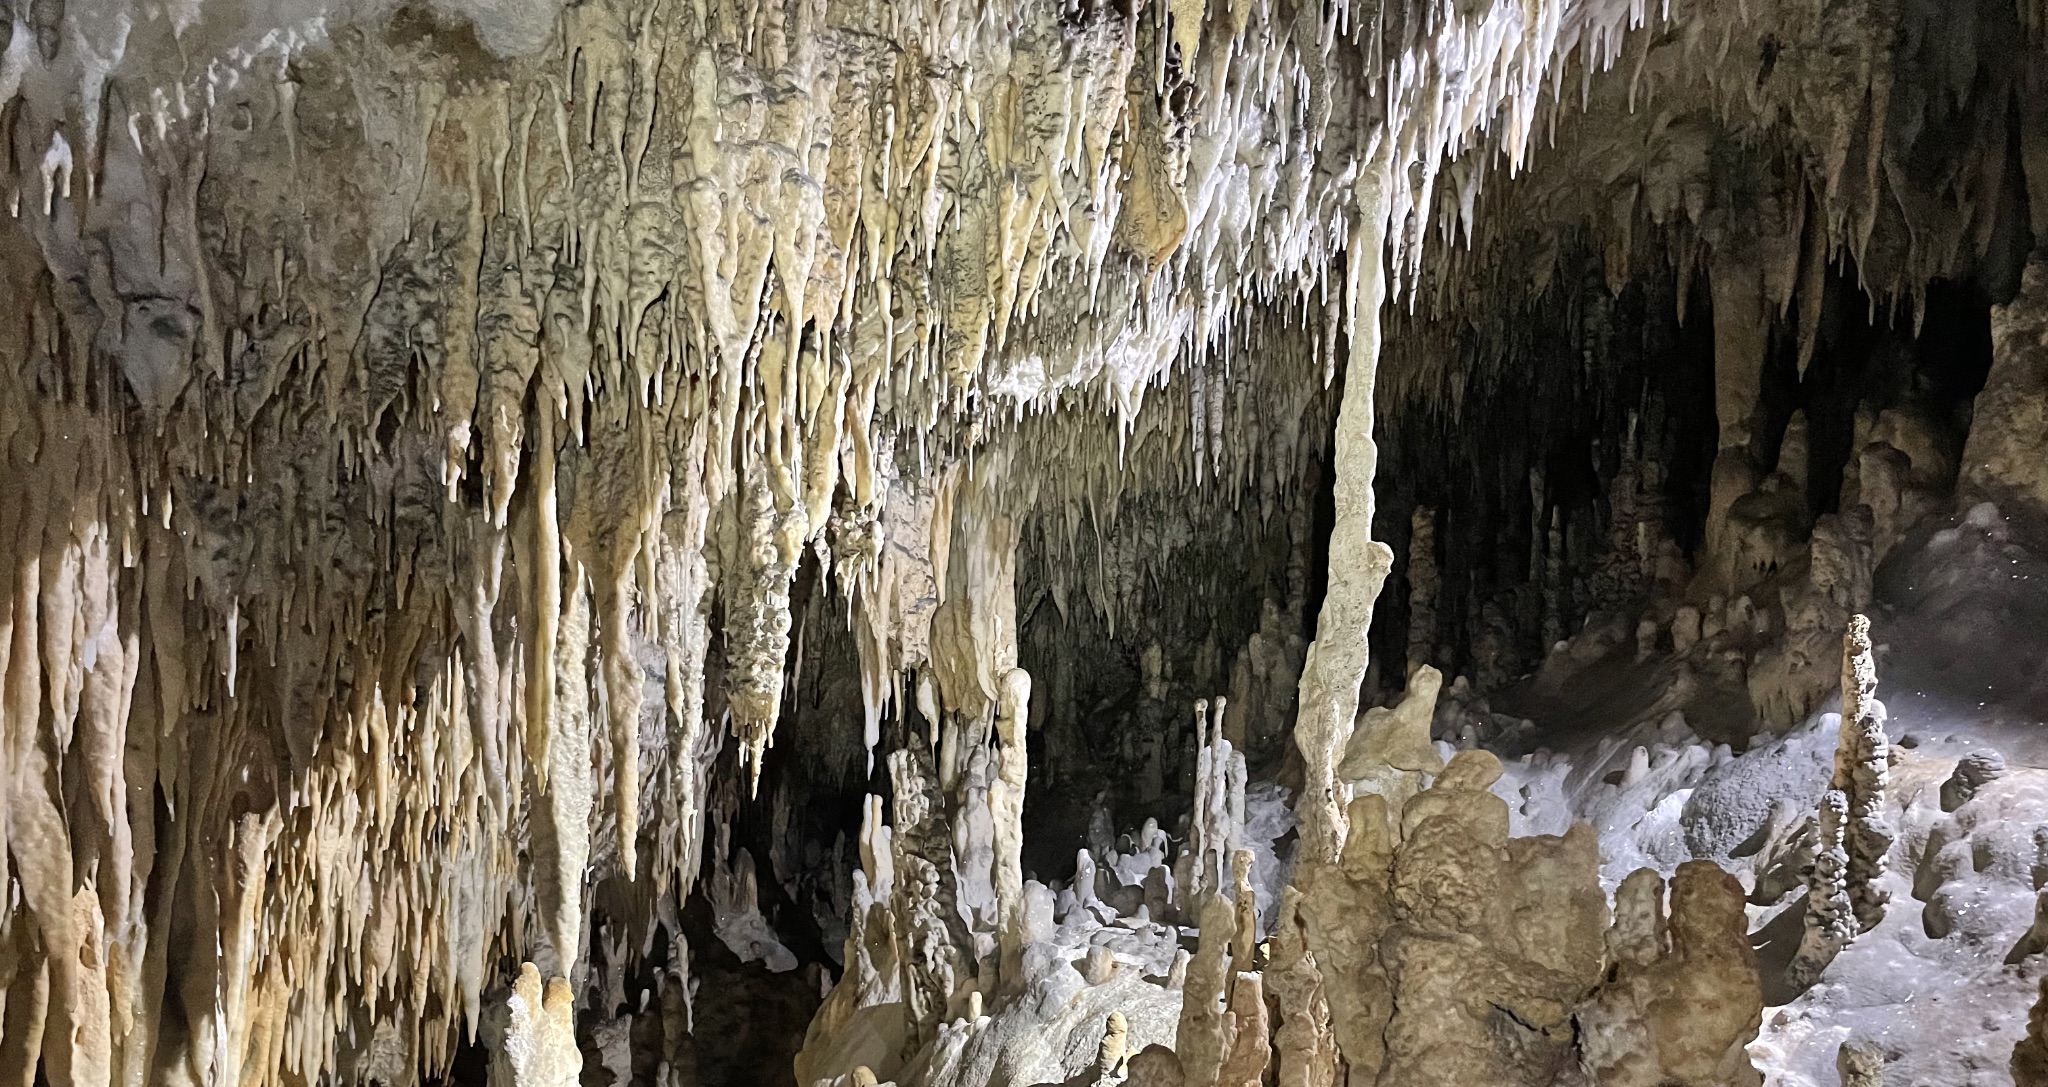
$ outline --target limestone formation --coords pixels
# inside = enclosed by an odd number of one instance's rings
[[[1846,803],[1843,837],[1848,857],[1844,877],[1859,932],[1874,928],[1883,915],[1890,893],[1880,885],[1893,839],[1885,814],[1890,746],[1885,734],[1886,708],[1875,698],[1877,679],[1868,618],[1852,615],[1843,647],[1841,732],[1831,789],[1842,793]]]
[[[1853,1038],[1841,1043],[1837,1058],[1837,1070],[1841,1087],[1883,1087],[1885,1054],[1881,1046],[1866,1038]]]
[[[1185,1083],[1177,1057],[1173,1050],[1163,1045],[1152,1045],[1131,1058],[1128,1065],[1127,1087],[1181,1087]]]
[[[2041,995],[2028,1013],[2026,1036],[2015,1046],[2010,1062],[2010,1070],[2016,1087],[2041,1087],[2048,1084],[2048,977],[2041,981]]]
[[[1393,919],[1389,885],[1397,838],[1386,797],[1369,793],[1353,801],[1349,811],[1350,825],[1340,865],[1318,867],[1302,874],[1300,912],[1310,947],[1323,965],[1324,987],[1331,1011],[1332,1032],[1354,1078],[1376,1080],[1385,1058],[1384,1030],[1393,1012],[1393,991],[1380,957],[1379,945]]]
[[[1614,924],[1607,941],[1614,964],[1596,996],[1577,1014],[1588,1066],[1601,1087],[1681,1085],[1685,1087],[1728,1087],[1763,1083],[1745,1049],[1762,1019],[1763,997],[1755,956],[1750,946],[1740,883],[1708,862],[1682,864],[1671,882],[1669,913],[1665,914],[1663,880],[1645,869],[1629,876],[1617,896]]]
[[[1442,588],[1436,557],[1436,511],[1430,507],[1418,505],[1411,515],[1407,575],[1410,588],[1409,615],[1408,672],[1411,676],[1425,665],[1431,664],[1436,652],[1437,607]]]
[[[575,1039],[574,998],[567,982],[560,977],[549,979],[544,988],[538,970],[531,964],[525,964],[508,998],[509,1018],[493,1077],[512,1087],[575,1087],[584,1061]]]
[[[1896,604],[1927,623],[2038,614],[2028,573],[2048,521],[2042,364],[2047,347],[2048,130],[2041,3],[1219,0],[179,1],[23,0],[0,17],[0,1087],[403,1087],[461,1079],[480,1045],[499,1085],[594,1082],[713,1083],[737,1059],[816,1085],[1567,1083],[1585,1058],[1613,1082],[1747,1082],[1737,1036],[1756,1031],[1724,882],[1681,866],[1667,924],[1646,877],[1620,884],[1628,920],[1605,925],[1602,866],[1678,865],[1667,809],[1631,804],[1820,710],[1845,628],[1840,757],[1816,820],[1773,823],[1758,854],[1715,853],[1770,895],[1813,855],[1802,978],[1881,924],[1893,837],[1928,850],[1927,881],[1984,852],[1986,880],[2018,880],[2020,847],[1928,830],[1893,779],[1865,614]],[[1945,610],[1964,564],[1895,579],[1960,509],[2006,595]],[[1968,755],[1939,797],[1969,819],[2031,779]],[[1981,947],[2020,933],[2025,894],[1949,891]],[[1395,555],[1374,533],[1381,508],[1408,518],[1407,597],[1379,604]],[[1674,1035],[1671,1000],[1701,1002],[1695,1033]],[[1585,751],[1571,777],[1541,741]]]
[[[1217,894],[1209,898],[1201,913],[1200,942],[1186,970],[1178,1032],[1173,1048],[1188,1087],[1211,1087],[1219,1082],[1223,1065],[1232,1050],[1234,1018],[1227,1013],[1225,1005],[1233,975],[1228,955],[1235,932],[1235,914],[1228,900]]]
[[[1098,1048],[1095,1083],[1100,1084],[1112,1083],[1125,1074],[1127,1063],[1126,1049],[1128,1041],[1129,1028],[1127,1018],[1120,1012],[1111,1012],[1106,1020],[1101,1041]]]
[[[1282,901],[1266,976],[1278,1017],[1272,1040],[1278,1083],[1284,1087],[1336,1087],[1340,1073],[1340,1055],[1331,1027],[1330,1012],[1317,963],[1309,949],[1300,909],[1301,895],[1291,886]]]
[[[2048,888],[2044,888],[2036,899],[2032,922],[2003,960],[2008,965],[2015,965],[2044,952],[2048,952]]]
[[[1969,801],[1984,786],[2005,775],[2007,768],[2003,756],[1994,749],[1969,752],[1957,760],[1956,767],[1940,788],[1940,806],[1944,812],[1953,812]]]
[[[1253,965],[1259,932],[1256,893],[1250,878],[1255,861],[1254,853],[1247,849],[1238,849],[1232,855],[1233,881],[1234,936],[1231,946],[1231,958],[1235,969],[1244,970]]]
[[[1241,970],[1233,976],[1227,1014],[1231,1021],[1231,1047],[1220,1068],[1217,1082],[1224,1087],[1262,1087],[1272,1060],[1273,1033],[1269,1023],[1269,1011],[1263,987],[1263,974]]]
[[[1187,898],[1199,909],[1202,896],[1220,893],[1233,883],[1228,874],[1232,859],[1243,846],[1246,768],[1245,759],[1222,734],[1227,702],[1219,697],[1212,715],[1208,701],[1198,699],[1195,709],[1198,744],[1194,790],[1194,813],[1188,841],[1189,863],[1181,874]]]
[[[1433,775],[1442,769],[1444,762],[1431,743],[1431,729],[1443,675],[1433,667],[1424,664],[1412,673],[1404,699],[1392,708],[1375,707],[1365,713],[1351,739],[1338,770],[1339,778],[1348,782],[1371,781],[1373,789],[1391,787],[1386,770]]]
[[[1789,967],[1789,978],[1795,986],[1812,985],[1843,947],[1856,937],[1858,930],[1849,883],[1850,858],[1847,835],[1849,805],[1845,792],[1831,788],[1823,797],[1819,810],[1813,866],[1808,878],[1802,940]]]
[[[2037,254],[2028,261],[2017,298],[1993,310],[1991,326],[1994,344],[1992,369],[1975,403],[1972,424],[1962,457],[1960,500],[1965,504],[1990,500],[2007,512],[2040,524],[2048,515],[2048,478],[2037,457],[2040,428],[2048,423],[2048,378],[2043,372],[2044,331],[2048,324],[2048,260]]]
[[[1597,884],[1598,855],[1589,832],[1509,841],[1507,805],[1486,789],[1501,775],[1499,762],[1483,752],[1460,752],[1432,787],[1408,801],[1400,816],[1400,847],[1395,854],[1389,887],[1394,920],[1379,948],[1393,992],[1382,1082],[1426,1084],[1550,1082],[1576,1062],[1571,1016],[1598,981],[1608,905]]]
[[[1021,975],[1024,934],[1024,882],[1021,859],[1024,831],[1023,814],[1028,768],[1025,733],[1032,678],[1019,667],[1005,673],[996,714],[997,770],[988,787],[988,803],[993,826],[994,882],[1004,977],[1013,978]]]

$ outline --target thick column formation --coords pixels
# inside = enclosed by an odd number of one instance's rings
[[[1962,502],[1993,501],[2003,513],[2037,529],[2048,526],[2048,436],[2048,335],[2048,254],[2036,253],[2026,265],[2018,297],[1992,310],[1993,361],[1983,389],[1974,400],[1971,425],[1962,456],[1958,490]]]
[[[1336,770],[1350,737],[1369,658],[1368,635],[1375,601],[1392,566],[1392,549],[1371,537],[1378,450],[1374,435],[1374,393],[1381,342],[1380,312],[1386,292],[1384,261],[1394,179],[1391,140],[1359,178],[1348,251],[1350,345],[1333,448],[1335,519],[1330,538],[1327,589],[1302,675],[1295,739],[1304,761],[1303,795],[1297,800],[1305,863],[1334,863],[1343,849],[1345,800]]]
[[[1432,507],[1418,505],[1412,513],[1407,572],[1410,588],[1408,659],[1407,671],[1411,676],[1420,668],[1431,663],[1436,651],[1437,623],[1437,604],[1442,585],[1436,553],[1436,512]]]
[[[1021,668],[1012,668],[1004,675],[996,711],[996,771],[988,785],[988,800],[994,832],[993,847],[994,858],[993,879],[997,907],[1003,985],[1013,987],[1021,976],[1025,932],[1022,852],[1024,833],[1023,813],[1028,771],[1028,753],[1025,736],[1032,687],[1031,676]]]

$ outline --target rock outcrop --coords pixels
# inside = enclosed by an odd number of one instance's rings
[[[1609,974],[1596,996],[1578,1015],[1588,1066],[1602,1087],[1733,1087],[1763,1083],[1746,1050],[1762,1019],[1763,999],[1758,966],[1749,941],[1742,886],[1736,879],[1706,861],[1682,864],[1669,885],[1670,903],[1666,914],[1664,880],[1646,869],[1629,876],[1617,893],[1614,924],[1608,936]]]

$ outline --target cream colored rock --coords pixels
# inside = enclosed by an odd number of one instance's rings
[[[1152,1045],[1132,1057],[1128,1063],[1127,1087],[1182,1087],[1185,1083],[1176,1053],[1164,1045]]]
[[[1847,800],[1845,843],[1848,853],[1846,876],[1850,900],[1859,930],[1868,931],[1882,919],[1890,893],[1880,885],[1894,837],[1885,813],[1889,775],[1889,743],[1885,731],[1887,712],[1876,698],[1877,674],[1868,618],[1859,614],[1851,617],[1844,640],[1842,670],[1842,724],[1831,787],[1842,792]]]
[[[1112,1012],[1106,1019],[1102,1039],[1098,1048],[1095,1079],[1096,1084],[1107,1084],[1115,1081],[1126,1073],[1128,1060],[1126,1052],[1129,1032],[1128,1021],[1122,1012]]]
[[[1497,759],[1461,751],[1432,788],[1411,799],[1402,812],[1402,841],[1394,856],[1390,887],[1394,921],[1379,948],[1393,991],[1393,1014],[1385,1029],[1386,1051],[1381,1084],[1548,1083],[1577,1062],[1571,1014],[1599,980],[1607,906],[1598,886],[1598,856],[1590,833],[1580,831],[1561,839],[1524,839],[1510,847],[1506,804],[1485,789],[1500,775]]]
[[[1436,651],[1437,627],[1437,600],[1441,590],[1441,577],[1436,554],[1436,512],[1432,507],[1417,505],[1411,516],[1407,577],[1410,583],[1408,672],[1411,677],[1431,663]],[[1436,679],[1440,686],[1441,673]]]
[[[1285,892],[1271,946],[1270,961],[1264,975],[1280,1017],[1272,1039],[1278,1082],[1282,1087],[1335,1087],[1341,1074],[1341,1059],[1332,1027],[1320,971],[1308,947],[1306,928],[1300,914],[1301,896],[1292,886]]]
[[[1842,1043],[1838,1051],[1837,1066],[1841,1087],[1884,1087],[1885,1054],[1882,1048],[1871,1040],[1853,1038]]]
[[[554,981],[514,987],[530,1037],[589,1012],[616,1077],[626,978],[663,970],[661,1030],[690,1022],[689,952],[646,965],[715,851],[726,916],[748,916],[740,850],[707,834],[756,802],[775,836],[755,878],[847,922],[847,978],[820,1016],[820,1078],[896,1073],[925,1049],[981,1071],[1022,985],[1071,983],[1022,863],[1026,788],[1027,701],[1017,690],[1020,570],[1058,565],[1041,619],[1090,607],[1126,632],[1139,585],[1223,581],[1146,531],[1162,506],[1223,530],[1281,515],[1294,549],[1331,555],[1312,654],[1301,660],[1307,559],[1252,645],[1156,646],[1137,669],[1147,698],[1243,660],[1240,755],[1297,728],[1305,870],[1383,881],[1418,923],[1493,917],[1455,877],[1436,895],[1425,870],[1493,833],[1476,759],[1445,768],[1437,800],[1379,816],[1417,841],[1351,857],[1344,759],[1351,748],[1375,599],[1392,560],[1371,529],[1379,479],[1377,424],[1540,360],[1498,349],[1559,285],[1590,377],[1615,354],[1608,306],[1640,280],[1650,309],[1685,308],[1696,267],[1713,302],[1718,440],[1708,551],[1758,480],[1768,337],[1782,323],[1811,360],[1834,255],[1852,257],[1874,313],[1906,312],[1934,278],[1997,279],[2024,189],[2041,202],[2040,102],[2000,35],[2028,41],[2038,10],[1943,29],[1958,64],[1918,64],[1899,5],[1645,4],[1511,0],[1415,5],[792,0],[786,3],[68,4],[39,0],[0,10],[0,95],[10,131],[0,244],[0,872],[0,1080],[255,1087],[446,1075],[521,960]],[[1411,555],[1419,615],[1434,580],[1439,621],[1383,660],[1468,651],[1482,683],[1524,671],[1517,636],[1566,632],[1585,604],[1589,539],[1555,466],[1531,497],[1528,616],[1460,581],[1467,503],[1443,499],[1438,572]],[[2038,268],[1997,318],[1999,351],[1964,475],[2025,514],[2038,295]],[[1355,1032],[1307,895],[1274,946],[1282,1080],[1320,1083]],[[913,765],[890,763],[900,817],[861,836],[863,890],[803,857],[801,780],[820,763],[853,768],[921,723]],[[1751,672],[1765,716],[1806,710],[1867,561],[1818,527],[1788,663]],[[1896,404],[1861,427],[1850,452],[1880,444],[1858,486],[1886,540],[1907,525],[1945,435]],[[1202,856],[1223,888],[1235,850],[1231,759],[1213,757]],[[861,706],[827,742],[791,731],[791,705],[856,685]],[[1536,874],[1579,864],[1568,844],[1492,848],[1470,866]],[[1578,962],[1585,942],[1534,916],[1513,961]],[[1644,560],[1678,572],[1677,546],[1617,503]],[[1871,853],[1852,792],[1845,864],[1864,888]],[[1336,531],[1315,540],[1312,470],[1328,472]],[[1576,913],[1530,883],[1506,874],[1501,898]],[[1157,781],[1188,751],[1177,738],[1143,755]],[[1126,969],[1080,999],[1147,995]],[[1719,607],[1700,643],[1717,653],[1739,633]],[[1155,866],[1147,909],[1181,909]],[[1124,550],[1069,564],[1087,533]],[[1427,763],[1410,719],[1396,763]]]
[[[1338,771],[1340,779],[1353,782],[1386,769],[1434,774],[1443,769],[1443,763],[1431,741],[1430,730],[1442,681],[1441,673],[1425,663],[1411,675],[1407,692],[1400,703],[1391,709],[1376,707],[1365,712],[1346,750]]]
[[[1238,971],[1232,979],[1227,1014],[1231,1021],[1232,1045],[1220,1068],[1217,1082],[1224,1087],[1262,1087],[1272,1059],[1272,1035],[1261,973]]]
[[[1229,901],[1220,895],[1211,896],[1202,910],[1199,945],[1186,970],[1178,1034],[1173,1047],[1187,1087],[1212,1087],[1219,1082],[1223,1066],[1234,1045],[1234,1020],[1225,1010],[1232,973],[1228,952],[1235,936],[1235,913]]]
[[[1380,943],[1393,919],[1388,886],[1394,859],[1395,837],[1385,797],[1369,794],[1351,802],[1350,827],[1340,865],[1315,867],[1299,875],[1296,882],[1301,889],[1300,912],[1309,946],[1321,968],[1333,1035],[1354,1078],[1370,1083],[1376,1079],[1385,1059],[1385,1028],[1393,1013],[1393,990],[1380,957]]]
[[[1617,961],[1609,977],[1577,1015],[1586,1064],[1602,1087],[1679,1085],[1683,1087],[1753,1087],[1763,1082],[1745,1050],[1762,1020],[1763,998],[1754,952],[1750,948],[1742,887],[1734,878],[1707,861],[1682,864],[1671,883],[1669,918],[1663,916],[1662,881],[1648,871],[1632,874],[1617,899],[1614,929],[1609,939]]]
[[[530,963],[523,965],[518,979],[506,1000],[510,1016],[503,1043],[492,1065],[493,1078],[507,1087],[572,1087],[579,1082],[583,1059],[575,1038],[574,996],[564,978],[549,979],[543,987],[539,970]]]

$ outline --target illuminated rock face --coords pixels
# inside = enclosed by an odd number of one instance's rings
[[[2039,599],[1952,595],[1958,570],[2028,569],[2042,530],[2042,264],[2028,255],[2048,227],[2048,91],[2035,6],[1801,2],[1129,0],[846,0],[175,4],[0,3],[0,743],[0,1085],[569,1082],[1162,1083],[1754,1082],[1742,1045],[1783,965],[1746,959],[1729,883],[1646,831],[1754,735],[1807,721],[1835,692],[1842,633],[1889,590],[1883,569],[1943,571],[1898,590],[1901,640],[1954,626],[1953,598],[2018,631]],[[1853,975],[1924,882],[1928,938],[1996,942],[2030,869],[1974,810],[2032,831],[2033,761],[2018,752],[1925,814],[1917,774],[1957,771],[1880,744],[1856,755],[1837,821],[1797,781],[1733,812],[1700,856],[1743,870],[1750,907],[1837,852],[1861,938],[1836,958]],[[1623,859],[1685,892],[1613,907]],[[1713,1030],[1678,1046],[1671,1001],[1712,1000]],[[1900,1058],[1858,1042],[1857,1069]]]

